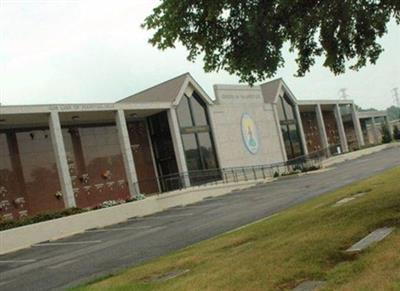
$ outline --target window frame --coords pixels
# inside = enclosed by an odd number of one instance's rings
[[[304,154],[304,150],[303,146],[301,142],[301,139],[299,127],[299,122],[296,115],[294,106],[295,106],[291,100],[289,98],[285,92],[283,95],[278,96],[281,108],[282,108],[283,114],[285,119],[283,120],[279,119],[279,124],[281,128],[282,137],[283,137],[285,144],[285,138],[283,133],[282,128],[285,127],[287,131],[287,136],[290,147],[290,153],[288,153],[286,148],[286,154],[288,159],[291,158],[295,158],[297,157],[294,145],[295,141],[293,141],[291,136],[290,133],[290,129],[289,129],[291,125],[295,125],[296,129],[297,138],[298,142],[300,141],[300,156]],[[288,106],[290,107],[292,111],[293,119],[288,119],[288,114],[286,111],[286,107]],[[287,106],[284,106],[286,102]]]
[[[199,154],[201,165],[201,171],[214,170],[211,168],[207,168],[207,164],[203,153],[200,148],[201,146],[198,134],[201,133],[208,133],[210,139],[216,168],[214,169],[219,169],[219,164],[215,148],[215,144],[211,129],[209,115],[208,117],[207,105],[194,90],[191,96],[184,94],[182,98],[186,98],[189,106],[189,112],[193,126],[182,126],[179,120],[179,114],[178,117],[178,121],[180,133],[181,135],[182,145],[184,145],[183,136],[187,134],[194,134],[196,142],[198,154]],[[193,98],[203,108],[206,125],[200,125],[196,123],[194,111],[193,107]],[[184,146],[183,146],[185,154],[185,159],[187,159],[186,150]],[[187,169],[189,173],[192,170]],[[178,106],[181,104],[179,102]]]

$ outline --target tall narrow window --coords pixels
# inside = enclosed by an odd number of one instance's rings
[[[194,125],[189,106],[189,100],[187,97],[183,97],[177,108],[177,112],[180,126],[183,127],[190,127]]]
[[[286,150],[287,156],[289,160],[297,157],[302,155],[303,151],[302,146],[300,140],[300,135],[298,126],[298,122],[294,112],[295,112],[294,107],[288,96],[285,94],[284,96],[280,96],[278,102],[277,101],[278,115],[279,119]]]
[[[190,97],[184,96],[181,100],[178,106],[177,112],[185,155],[191,183],[193,185],[206,183],[221,178],[221,177],[218,171],[218,165],[208,117],[205,102],[194,92]]]
[[[201,101],[197,95],[194,95],[194,96],[191,100],[192,114],[193,112],[194,121],[196,126],[207,126],[208,124],[207,118],[206,109],[204,102],[202,100]]]

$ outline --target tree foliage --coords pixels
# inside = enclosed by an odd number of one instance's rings
[[[396,124],[393,128],[393,135],[394,139],[399,140],[400,140],[400,130],[398,126]]]
[[[324,65],[337,75],[346,71],[346,61],[352,60],[351,69],[357,70],[369,63],[375,63],[383,50],[377,40],[387,32],[386,26],[392,17],[400,24],[400,0],[199,0],[162,0],[160,5],[155,8],[152,14],[145,19],[143,27],[155,31],[149,42],[160,49],[173,48],[178,41],[189,50],[188,60],[194,61],[203,52],[204,67],[205,71],[216,71],[224,69],[233,74],[237,74],[241,80],[251,83],[273,76],[279,67],[283,66],[282,48],[285,43],[290,44],[290,50],[297,53],[298,76],[303,76],[315,62],[316,57],[321,56],[325,57]]]
[[[381,129],[382,135],[382,143],[390,143],[392,140],[391,133],[389,129],[389,126],[387,124],[383,124]]]
[[[396,120],[400,119],[400,107],[392,106],[386,109],[388,113],[388,116],[390,120]]]

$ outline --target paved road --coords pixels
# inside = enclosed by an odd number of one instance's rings
[[[205,200],[191,206],[171,209],[161,213],[144,218],[134,219],[102,229],[90,231],[54,242],[40,244],[33,247],[6,255],[0,256],[0,289],[4,291],[9,290],[60,290],[132,265],[136,265],[162,255],[246,224],[345,185],[393,167],[400,165],[400,148],[396,147],[351,161],[344,162],[329,171],[298,177],[290,177],[266,184],[262,184],[221,197]]]

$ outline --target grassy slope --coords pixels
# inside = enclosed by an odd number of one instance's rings
[[[310,279],[327,280],[326,290],[400,290],[400,167],[380,175],[344,188],[333,193],[320,197],[260,222],[241,229],[197,244],[180,251],[140,266],[125,271],[112,277],[75,289],[79,290],[237,290],[286,290],[292,288],[302,281]],[[397,230],[384,241],[359,255],[346,255],[342,251],[379,226],[397,226]],[[154,282],[154,278],[172,270],[191,270],[179,277],[163,282]],[[331,207],[337,200],[353,195],[359,192],[369,193],[340,207]]]

